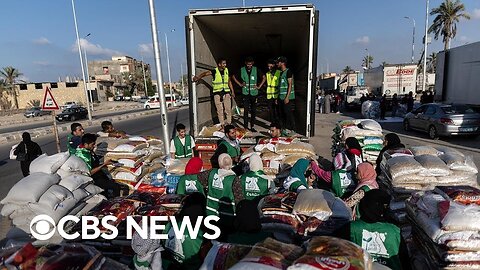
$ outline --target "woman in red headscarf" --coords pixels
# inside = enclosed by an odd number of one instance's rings
[[[200,192],[205,196],[204,187],[198,179],[198,175],[201,171],[203,166],[203,161],[198,157],[193,157],[187,162],[185,169],[185,175],[181,176],[178,184],[176,193],[179,194],[187,194],[185,195],[191,194],[195,192]]]

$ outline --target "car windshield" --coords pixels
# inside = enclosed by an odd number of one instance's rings
[[[450,105],[448,106],[443,106],[441,107],[445,114],[471,114],[476,113],[474,109],[469,106],[465,105]]]
[[[70,108],[68,109],[63,110],[62,114],[63,113],[68,113],[75,112],[75,110]]]

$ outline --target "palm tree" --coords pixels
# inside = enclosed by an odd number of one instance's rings
[[[380,64],[383,66],[387,65],[388,63],[385,61],[384,61]]]
[[[437,58],[437,53],[433,52],[427,57],[427,72],[434,73],[435,73],[436,64]]]
[[[431,10],[430,15],[436,15],[436,16],[428,30],[429,33],[434,33],[435,40],[438,40],[439,36],[443,36],[444,50],[450,49],[450,40],[456,36],[457,28],[456,24],[461,18],[470,19],[470,17],[465,11],[465,5],[458,0],[453,1],[451,0],[444,0],[444,2],[440,4],[440,6]]]
[[[343,70],[343,73],[349,74],[355,71],[351,68],[351,67],[347,65]]]
[[[13,96],[14,97],[15,105],[17,109],[19,108],[18,103],[18,99],[17,92],[15,88],[15,82],[17,81],[18,77],[22,76],[23,74],[18,71],[19,70],[11,66],[7,66],[0,70],[0,75],[4,80],[6,84],[7,92],[9,94]]]
[[[373,63],[374,58],[372,57],[374,56],[368,55],[364,57],[362,61],[362,65],[368,69],[370,68]]]

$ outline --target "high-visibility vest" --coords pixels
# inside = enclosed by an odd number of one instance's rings
[[[242,88],[242,94],[245,95],[257,96],[258,94],[258,89],[254,89],[257,84],[257,68],[253,66],[249,75],[245,67],[241,67],[241,77],[243,81],[244,81],[246,85]]]
[[[218,68],[218,66],[215,70],[214,78],[212,82],[213,86],[213,93],[224,92],[230,92],[230,89],[228,85],[229,77],[229,73],[227,68],[224,69],[224,72],[223,77],[221,74]]]
[[[235,215],[235,206],[234,197],[232,189],[233,182],[236,176],[234,175],[229,175],[221,178],[218,174],[219,169],[213,169],[209,174],[208,186],[207,201],[207,205],[206,209],[207,215],[214,215],[218,216],[222,215],[233,216]]]
[[[283,100],[284,99],[285,99],[288,92],[288,80],[287,76],[288,68],[286,70],[281,72],[280,76],[279,91],[279,98]],[[293,78],[292,79],[292,86],[289,98],[291,100],[295,99],[294,87]]]
[[[266,91],[267,95],[267,99],[274,99],[278,98],[278,89],[280,73],[281,73],[280,70],[275,70],[274,74],[271,73],[271,71],[267,72],[266,76],[267,82],[267,89]]]
[[[186,135],[185,138],[185,145],[183,145],[178,136],[175,136],[173,140],[174,141],[175,151],[175,158],[189,158],[193,156],[193,152],[191,144],[192,139],[190,135]]]
[[[219,145],[219,146],[223,144],[224,145],[226,146],[228,155],[233,159],[239,156],[240,156],[240,147],[235,147],[231,145],[231,144],[224,140],[222,140]]]
[[[241,184],[244,197],[248,200],[252,200],[258,197],[265,196],[269,194],[269,181],[266,177],[263,171],[258,171],[254,172],[250,171],[241,176]]]

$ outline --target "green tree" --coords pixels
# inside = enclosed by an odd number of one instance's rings
[[[33,99],[35,100],[30,100],[27,105],[27,106],[31,108],[32,107],[37,107],[41,106],[41,104],[40,100],[37,100]]]
[[[354,72],[354,71],[351,67],[347,65],[342,71],[343,71],[343,73],[349,74]]]
[[[366,55],[362,60],[362,65],[368,69],[370,69],[374,59],[373,56],[369,55]]]
[[[385,61],[384,61],[380,64],[383,66],[387,65],[389,64]]]
[[[437,58],[437,53],[433,52],[427,57],[427,72],[434,73],[435,73]]]
[[[6,85],[6,89],[8,94],[14,97],[14,99],[15,105],[17,109],[19,108],[18,103],[18,97],[17,92],[15,86],[15,84],[18,78],[19,77],[24,74],[19,72],[19,70],[11,66],[7,66],[0,70],[0,77],[2,77],[3,78]]]
[[[439,36],[443,36],[444,50],[450,49],[450,40],[456,36],[457,30],[457,24],[461,18],[469,20],[470,16],[465,12],[465,5],[458,0],[453,1],[451,0],[444,0],[444,2],[440,4],[440,6],[431,10],[430,15],[436,15],[436,16],[428,30],[429,33],[434,33],[434,38],[438,41]]]

